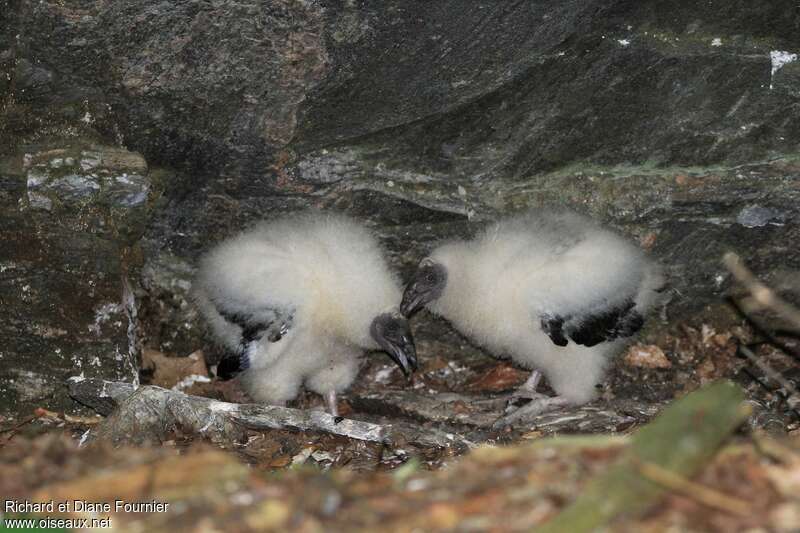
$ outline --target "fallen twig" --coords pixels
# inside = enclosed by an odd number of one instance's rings
[[[94,417],[85,417],[70,415],[66,413],[59,413],[40,407],[35,410],[34,414],[36,417],[42,419],[42,418],[55,421],[84,425],[95,425],[101,422],[102,419],[96,416]]]
[[[746,357],[752,363],[760,369],[765,375],[779,384],[785,390],[787,394],[785,398],[789,407],[793,409],[800,401],[798,392],[795,386],[790,382],[779,372],[775,370],[765,362],[758,358],[750,349],[743,345],[739,344],[737,351]]]
[[[37,416],[29,416],[13,426],[12,427],[0,430],[0,434],[9,433],[4,440],[0,442],[0,446],[4,445],[13,439],[20,430],[23,427],[28,424],[37,419]]]
[[[732,273],[735,278],[747,288],[755,302],[763,309],[768,309],[773,311],[781,318],[789,323],[798,331],[800,331],[800,311],[777,295],[774,291],[758,280],[746,266],[738,255],[732,252],[728,252],[723,257],[723,262],[728,270]]]
[[[759,332],[773,345],[789,356],[798,359],[798,352],[784,343],[750,314],[753,311],[770,310],[800,332],[800,311],[777,295],[774,291],[757,279],[745,265],[739,256],[731,251],[723,255],[723,262],[736,279],[746,287],[755,306],[747,305],[740,301],[734,301],[736,308],[748,321]],[[759,358],[747,347],[739,343],[737,351],[763,372],[764,375],[778,383],[786,392],[772,391],[785,400],[796,416],[800,417],[795,408],[798,403],[798,392],[796,387],[764,361]],[[753,378],[761,385],[767,388],[760,380]]]
[[[348,401],[354,408],[367,412],[456,426],[485,429],[490,429],[508,401],[509,395],[500,395],[488,398],[475,395],[452,393],[422,394],[416,391],[403,389],[350,395]],[[581,432],[617,431],[653,417],[658,411],[659,405],[647,405],[621,400],[607,404],[576,407],[544,413],[530,423],[542,434],[573,430],[578,427]]]
[[[36,416],[29,416],[16,424],[8,428],[0,429],[0,434],[10,432],[15,432],[25,425],[29,424],[31,422],[37,418]]]
[[[757,344],[770,344],[800,362],[800,352],[797,348],[790,346],[785,342],[779,338],[780,332],[771,330],[751,313],[741,301],[731,297],[730,301],[739,315],[751,326],[756,334],[762,336],[764,340]],[[791,332],[787,332],[793,336],[797,333]],[[753,346],[756,343],[748,343]]]
[[[703,485],[691,481],[672,471],[650,462],[639,462],[637,466],[642,476],[674,492],[680,493],[706,506],[740,516],[745,516],[750,513],[747,502],[727,495]]]
[[[450,447],[467,446],[471,444],[459,436],[432,429],[403,424],[402,426],[382,425],[334,416],[318,411],[309,411],[285,407],[253,404],[235,404],[147,385],[135,390],[132,384],[95,379],[71,378],[68,382],[70,394],[77,401],[109,417],[91,438],[103,437],[115,442],[129,442],[162,441],[166,439],[170,431],[177,428],[206,436],[216,441],[239,441],[244,437],[243,428],[256,429],[287,429],[305,431],[319,431],[365,441],[386,443],[405,442],[427,446]]]
[[[766,382],[750,368],[744,367],[741,371],[768,393],[777,395],[781,402],[786,402],[791,395],[779,388],[775,389]],[[786,427],[784,422],[778,414],[774,412],[771,413],[766,413],[769,418],[765,420],[761,418],[758,413],[754,416],[758,417],[752,421],[756,427],[763,429],[767,429],[772,423],[776,423],[779,433],[786,433]],[[792,413],[800,420],[800,412],[796,409],[789,406]],[[755,405],[759,405],[759,402],[754,401]],[[759,414],[763,416],[765,412]]]
[[[590,482],[586,489],[574,502],[537,530],[541,532],[586,532],[598,529],[622,513],[632,516],[646,511],[666,493],[666,488],[643,474],[637,465],[648,463],[682,477],[689,477],[709,462],[718,448],[750,413],[743,400],[744,396],[740,388],[729,382],[718,382],[693,393],[670,406],[652,422],[638,431],[631,440],[631,445],[616,465]]]
[[[771,461],[781,463],[785,465],[797,465],[800,461],[800,455],[793,449],[785,445],[782,441],[770,438],[763,432],[756,431],[749,434],[758,453],[770,459]]]

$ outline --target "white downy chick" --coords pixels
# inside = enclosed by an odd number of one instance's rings
[[[404,294],[401,310],[407,316],[422,306],[450,321],[458,330],[497,356],[507,356],[517,363],[534,371],[518,395],[538,398],[497,422],[503,425],[565,405],[579,405],[592,400],[611,358],[620,352],[631,337],[642,327],[646,313],[654,304],[664,285],[662,269],[633,244],[589,219],[569,211],[544,211],[515,217],[492,224],[471,241],[449,242],[435,249],[420,265]],[[535,393],[542,372],[558,396],[549,399]]]
[[[417,368],[416,353],[408,322],[397,310],[402,288],[385,261],[378,242],[368,230],[345,216],[310,212],[263,223],[217,245],[202,258],[194,289],[196,301],[216,340],[234,354],[234,366],[243,371],[240,379],[245,389],[255,401],[279,406],[296,397],[302,384],[325,398],[329,411],[336,417],[336,394],[349,387],[356,377],[363,350],[385,350],[406,375]]]

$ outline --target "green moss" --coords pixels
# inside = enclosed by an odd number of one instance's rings
[[[677,175],[686,175],[690,176],[729,172],[741,167],[742,165],[673,166],[665,166],[654,160],[650,160],[639,164],[624,163],[619,165],[607,166],[584,162],[573,163],[551,172],[530,175],[523,180],[526,181],[585,175],[614,179],[638,176],[643,177],[655,177],[669,179]],[[788,163],[795,163],[800,162],[800,153],[784,153],[771,158],[752,162],[746,166],[753,167],[772,163],[779,160]]]

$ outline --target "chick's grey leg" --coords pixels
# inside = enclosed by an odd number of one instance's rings
[[[493,428],[497,429],[517,423],[524,422],[525,420],[559,408],[568,406],[572,403],[565,398],[557,396],[553,397],[549,397],[541,395],[541,396],[518,408],[512,412],[500,418],[493,424]]]
[[[541,372],[537,370],[533,370],[528,379],[511,394],[508,399],[506,408],[506,412],[510,412],[526,402],[520,400],[530,400],[544,396],[536,390],[539,385],[543,376]]]
[[[540,371],[534,370],[526,381],[511,395],[505,410],[505,415],[497,420],[493,425],[495,429],[515,424],[529,418],[569,405],[568,401],[558,396],[550,397],[536,391],[543,376]],[[529,400],[524,402],[519,400]]]
[[[338,410],[338,403],[337,394],[335,390],[331,390],[324,395],[325,405],[326,403],[326,409],[331,416],[335,417],[339,417]]]
[[[537,370],[533,370],[528,378],[525,383],[520,386],[517,392],[528,392],[536,394],[537,390],[542,378],[542,373]]]

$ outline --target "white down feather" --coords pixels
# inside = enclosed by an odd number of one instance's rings
[[[447,243],[434,250],[429,257],[447,269],[447,282],[441,297],[427,304],[430,310],[444,317],[463,333],[496,355],[510,357],[521,366],[542,371],[557,394],[574,404],[586,403],[596,395],[595,385],[601,381],[609,360],[625,346],[626,338],[589,347],[570,342],[564,347],[556,345],[540,328],[541,314],[583,313],[603,309],[633,298],[637,312],[643,315],[651,308],[664,281],[661,268],[647,258],[641,250],[611,231],[599,227],[588,218],[569,212],[546,211],[512,218],[493,224],[472,240]]]
[[[231,351],[239,349],[242,328],[225,320],[216,307],[255,319],[270,317],[269,309],[277,308],[294,310],[291,328],[278,342],[262,338],[250,348],[250,367],[242,376],[241,381],[252,398],[263,403],[280,404],[295,397],[301,384],[318,393],[340,392],[349,386],[356,376],[362,351],[380,348],[370,335],[370,325],[377,315],[397,309],[401,294],[400,284],[388,267],[378,243],[369,231],[345,216],[333,214],[307,213],[260,224],[216,246],[202,258],[195,286],[196,301],[216,340]]]

